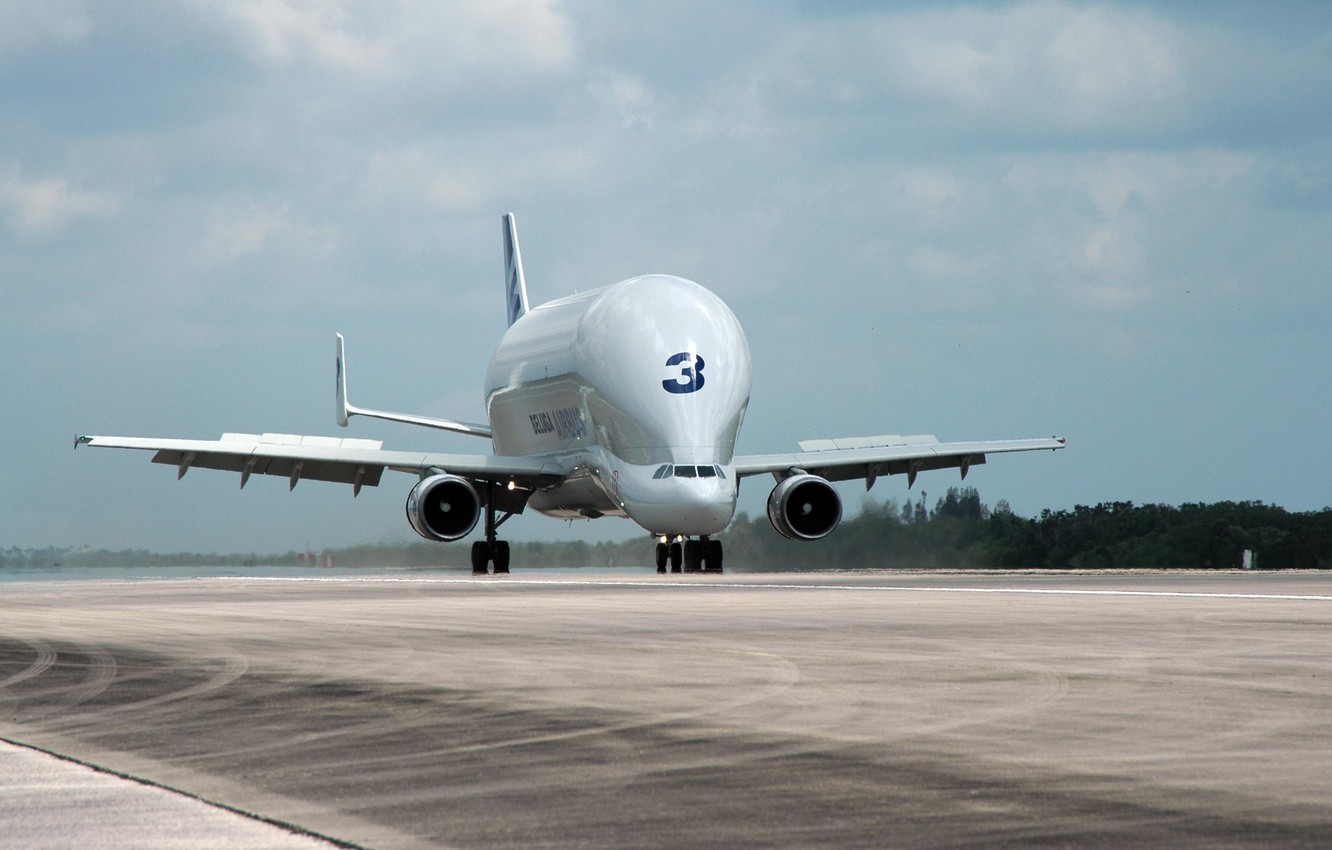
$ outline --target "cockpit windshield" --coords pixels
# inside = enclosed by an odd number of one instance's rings
[[[721,466],[709,465],[680,465],[664,464],[654,471],[653,479],[663,479],[672,477],[681,478],[727,478]]]

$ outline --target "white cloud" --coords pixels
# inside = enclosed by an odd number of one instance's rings
[[[1144,286],[1116,285],[1093,285],[1085,291],[1086,299],[1093,305],[1112,310],[1122,310],[1140,305],[1151,298],[1152,292]]]
[[[307,256],[325,256],[337,249],[337,234],[333,228],[306,225],[293,221],[290,210],[284,207],[273,208],[225,209],[215,211],[206,231],[201,248],[202,257],[208,262],[228,262],[268,249],[280,250]]]
[[[1134,242],[1119,228],[1105,226],[1094,229],[1082,243],[1077,255],[1073,258],[1074,264],[1089,271],[1119,275],[1125,274],[1135,269],[1139,262],[1141,253]]]
[[[253,46],[264,59],[278,65],[288,65],[298,61],[307,60],[330,67],[359,72],[382,70],[390,46],[381,38],[352,31],[355,22],[348,12],[348,5],[338,0],[226,0],[218,7],[250,35]],[[205,9],[214,4],[204,4]]]
[[[907,264],[923,277],[935,280],[958,280],[972,276],[982,270],[984,266],[983,262],[930,246],[922,246],[911,252],[906,259]]]
[[[86,38],[92,29],[92,22],[82,5],[76,0],[6,0],[0,7],[0,57],[26,50],[45,41],[76,42]]]
[[[26,179],[19,168],[14,166],[0,180],[0,205],[7,209],[6,219],[12,228],[22,235],[43,236],[55,233],[77,218],[114,213],[120,206],[114,195],[105,192],[87,191],[74,187],[69,179],[61,177]]]
[[[884,99],[925,111],[932,123],[943,116],[983,122],[992,130],[1023,134],[1124,132],[1173,125],[1186,95],[1186,62],[1194,49],[1186,33],[1148,9],[1100,4],[1084,5],[1038,0],[999,7],[949,6],[870,14],[851,28],[839,20],[811,40],[804,61],[829,103],[844,102],[848,91],[859,91],[866,107],[880,108]]]
[[[655,108],[655,100],[651,91],[642,79],[614,72],[599,75],[589,86],[589,90],[598,103],[616,114],[625,128],[641,127],[648,128],[652,127]]]
[[[488,194],[484,182],[464,172],[464,166],[433,157],[418,146],[398,150],[379,152],[372,156],[366,178],[368,195],[372,198],[395,202],[410,200],[440,209],[457,210],[480,208]]]
[[[1091,198],[1102,215],[1112,216],[1120,213],[1132,202],[1153,206],[1184,193],[1222,190],[1233,181],[1251,171],[1257,159],[1253,154],[1205,149],[1173,153],[1114,153],[1082,158],[1074,178]]]
[[[442,77],[434,82],[447,85],[452,74],[466,70],[484,69],[504,74],[514,71],[549,70],[565,66],[575,54],[572,27],[557,0],[464,0],[440,4],[429,0],[400,0],[390,3],[363,4],[344,0],[225,0],[220,4],[196,0],[200,9],[211,14],[216,8],[239,29],[257,59],[280,67],[308,64],[369,76],[418,75],[429,69]]]
[[[585,186],[595,173],[598,153],[595,142],[577,140],[566,142],[549,141],[537,151],[529,142],[506,137],[503,145],[492,140],[480,148],[472,145],[451,145],[438,149],[423,145],[376,152],[369,158],[364,177],[364,190],[368,198],[376,202],[417,205],[442,210],[494,210],[493,206],[507,196],[527,197],[555,187],[567,191],[570,187]],[[522,157],[514,158],[509,142],[527,152]]]
[[[957,214],[967,192],[964,183],[949,171],[935,168],[913,168],[902,171],[898,176],[902,198],[909,210],[929,224],[937,224],[952,218]]]

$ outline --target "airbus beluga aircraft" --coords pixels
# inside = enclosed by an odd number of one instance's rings
[[[868,490],[880,475],[906,474],[911,485],[920,471],[957,467],[963,476],[993,453],[1061,449],[1063,439],[941,443],[932,436],[885,436],[801,442],[799,452],[736,456],[735,444],[750,396],[751,364],[747,340],[736,317],[722,300],[699,284],[671,275],[644,275],[530,308],[514,216],[502,217],[508,325],[485,374],[488,426],[356,407],[348,401],[345,344],[341,333],[336,338],[336,416],[341,427],[358,415],[489,438],[493,455],[383,450],[381,441],[277,434],[226,434],[218,441],[92,436],[79,436],[77,444],[154,451],[153,462],[177,466],[178,478],[194,467],[239,471],[242,488],[253,473],[286,477],[292,489],[302,478],[347,483],[357,495],[363,486],[377,486],[386,468],[418,476],[406,499],[407,520],[416,532],[430,541],[461,541],[481,522],[484,536],[470,550],[474,574],[509,572],[509,545],[496,537],[502,522],[528,508],[558,518],[628,517],[656,538],[656,571],[721,571],[723,552],[717,536],[733,519],[741,479],[767,473],[775,478],[766,509],[774,529],[789,539],[813,541],[829,535],[841,522],[843,506],[830,481],[864,479]]]

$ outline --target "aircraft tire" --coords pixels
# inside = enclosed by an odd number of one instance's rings
[[[704,564],[704,571],[711,573],[722,573],[723,554],[721,542],[716,540],[708,540],[703,542]]]
[[[509,574],[510,554],[510,547],[508,541],[496,541],[493,548],[493,552],[494,574]]]
[[[658,542],[655,547],[655,557],[656,573],[665,575],[667,562],[669,557],[669,547],[664,543]]]
[[[477,541],[472,544],[471,553],[472,575],[484,575],[488,573],[487,565],[490,558],[490,553],[488,544],[484,541]]]
[[[689,573],[693,573],[700,572],[702,568],[703,547],[699,540],[689,540],[684,543],[683,554],[684,572]]]
[[[669,545],[669,557],[672,573],[681,573],[682,569],[682,545],[678,542],[674,542]]]

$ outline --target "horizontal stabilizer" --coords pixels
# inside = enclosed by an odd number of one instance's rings
[[[468,423],[423,416],[368,409],[354,406],[348,401],[346,368],[345,339],[339,332],[336,336],[336,376],[335,399],[337,424],[342,427],[348,427],[350,416],[360,416],[442,430],[474,436],[490,438],[492,434],[491,428],[486,425]]]

